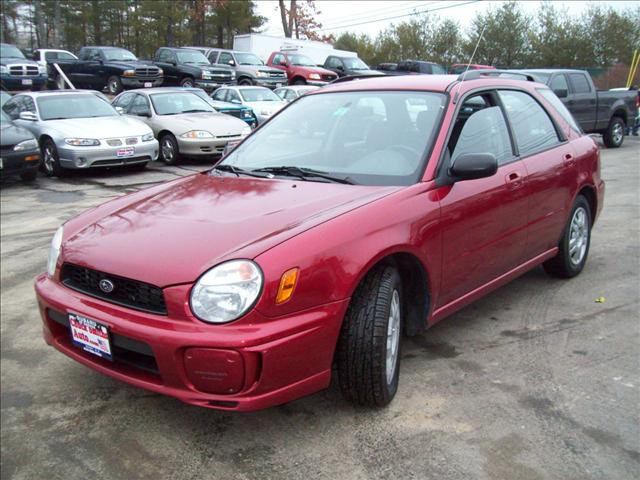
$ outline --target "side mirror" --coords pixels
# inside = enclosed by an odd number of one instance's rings
[[[37,121],[37,116],[35,113],[29,112],[20,112],[19,117],[19,119],[27,121]]]
[[[458,180],[469,180],[490,177],[496,173],[498,167],[496,158],[493,154],[485,153],[468,153],[457,156],[449,170],[449,175]]]
[[[234,60],[232,59],[227,62],[229,64],[227,65],[233,66],[237,65],[236,64]]]
[[[338,65],[337,64],[336,69],[340,71],[344,71],[344,67],[342,65]]]
[[[151,113],[148,111],[144,111],[146,112],[141,112],[137,113],[137,116],[150,118],[151,117]]]
[[[279,64],[280,65],[286,67],[287,65],[287,61],[284,59],[280,61]]]
[[[236,104],[241,104],[241,101],[237,99],[233,99],[232,98],[231,103]]]
[[[122,107],[116,106],[115,109],[118,113],[122,115],[123,113],[124,115],[124,109]]]
[[[567,89],[557,89],[553,91],[557,96],[559,98],[566,98],[568,95],[568,93]]]

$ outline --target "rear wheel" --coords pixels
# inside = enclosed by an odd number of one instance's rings
[[[583,269],[587,259],[590,244],[591,222],[591,210],[588,202],[584,196],[579,195],[576,200],[574,205],[562,238],[559,245],[559,251],[557,255],[543,264],[545,271],[550,275],[562,278],[570,278],[579,274]]]
[[[624,140],[625,124],[624,120],[622,118],[615,116],[611,120],[606,130],[603,135],[603,140],[605,144],[608,148],[617,148],[621,146]]]
[[[160,139],[160,155],[163,161],[169,165],[173,165],[177,164],[180,158],[177,142],[175,138],[172,134],[164,134]]]
[[[252,80],[248,78],[243,78],[238,81],[238,83],[239,85],[244,86],[252,86],[253,84]]]
[[[46,176],[63,176],[64,170],[60,164],[59,157],[55,143],[50,139],[45,139],[42,144],[41,150],[42,158],[42,169]]]
[[[112,76],[108,79],[107,86],[108,92],[113,95],[117,95],[123,91],[123,88],[122,83],[119,77],[117,76]]]
[[[351,402],[362,405],[382,407],[391,402],[397,390],[398,384],[400,357],[400,340],[402,325],[402,288],[400,275],[392,265],[378,265],[368,274],[356,290],[345,316],[336,351],[338,380],[343,395]]]

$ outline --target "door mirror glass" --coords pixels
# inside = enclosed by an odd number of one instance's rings
[[[343,65],[339,64],[337,66],[336,64],[336,69],[340,71],[344,71],[344,69]]]
[[[555,89],[554,92],[558,98],[566,98],[568,95],[568,91],[565,89]]]
[[[230,59],[227,63],[229,64],[227,65],[233,66],[237,65],[236,64],[234,60],[232,59]]]
[[[459,180],[469,180],[489,177],[493,175],[497,172],[498,165],[495,155],[488,153],[465,153],[457,157],[454,161],[453,165],[450,169],[450,175]]]
[[[19,117],[19,119],[27,121],[37,121],[37,117],[35,113],[23,111],[24,112],[20,112]]]
[[[118,113],[122,115],[124,113],[124,109],[122,107],[116,106],[115,109]]]

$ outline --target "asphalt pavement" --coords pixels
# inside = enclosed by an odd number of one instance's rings
[[[50,239],[59,224],[74,215],[111,198],[206,168],[206,163],[190,162],[177,168],[155,163],[144,172],[101,171],[77,173],[63,179],[40,178],[31,186],[12,178],[2,183],[0,193],[1,305],[1,479],[276,479],[474,479],[534,480],[631,479],[640,477],[640,140],[628,136],[622,148],[602,151],[602,172],[607,185],[604,211],[594,229],[588,263],[580,276],[569,281],[548,278],[539,267],[433,327],[424,335],[404,340],[399,391],[393,403],[384,410],[357,409],[344,401],[335,385],[317,394],[276,408],[248,414],[230,413],[189,406],[171,398],[136,389],[79,365],[44,343],[33,288],[34,277],[44,270]]]

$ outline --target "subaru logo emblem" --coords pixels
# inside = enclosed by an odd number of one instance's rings
[[[107,279],[101,279],[99,283],[99,287],[102,292],[106,293],[110,293],[114,290],[115,286],[113,282],[111,280]]]

